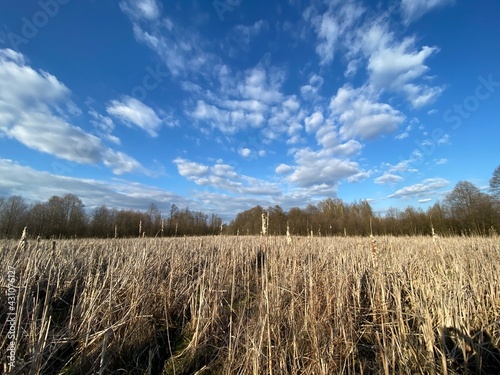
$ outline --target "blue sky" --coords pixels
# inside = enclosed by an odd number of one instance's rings
[[[498,150],[500,135],[500,3],[495,1],[477,2],[455,0],[348,1],[310,1],[292,0],[277,2],[241,0],[211,1],[173,1],[141,0],[99,1],[43,0],[1,3],[0,22],[0,196],[19,194],[34,201],[68,193],[77,194],[88,208],[104,204],[118,208],[146,209],[152,201],[165,211],[171,204],[220,215],[226,219],[255,205],[280,205],[285,209],[313,204],[326,197],[338,197],[346,201],[367,199],[377,213],[392,207],[426,207],[443,198],[459,180],[468,180],[484,190],[500,159]]]

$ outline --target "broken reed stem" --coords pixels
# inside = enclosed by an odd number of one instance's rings
[[[25,251],[28,247],[28,238],[27,240],[28,231],[27,233],[28,228],[26,227],[24,227],[22,235],[20,241],[18,245],[18,250]]]
[[[266,236],[268,232],[269,220],[269,213],[263,212],[261,216],[262,225],[261,234],[262,236]]]
[[[103,375],[106,370],[107,365],[106,360],[106,355],[108,344],[109,337],[110,337],[113,332],[113,330],[110,326],[106,331],[104,335],[100,357],[99,375]]]

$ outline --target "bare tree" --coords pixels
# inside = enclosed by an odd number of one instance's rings
[[[493,198],[486,194],[481,192],[479,188],[467,181],[460,181],[455,187],[452,192],[448,194],[445,200],[445,205],[448,210],[450,218],[456,222],[457,228],[460,232],[465,231],[472,232],[476,234],[485,234],[495,224],[497,213],[495,212]]]
[[[0,234],[7,237],[20,237],[23,231],[23,229],[27,224],[28,206],[21,196],[12,196],[5,200],[0,207]]]
[[[85,234],[86,226],[86,219],[87,219],[82,201],[75,194],[67,194],[62,197],[56,196],[52,196],[47,203],[48,207],[49,215],[48,219],[50,224],[49,229],[52,235],[72,236],[75,235],[81,236]]]
[[[91,236],[104,237],[110,237],[114,236],[115,222],[115,214],[114,210],[109,209],[104,205],[93,209],[90,215],[90,220],[89,233]]]
[[[492,177],[489,182],[491,192],[494,197],[500,200],[500,164],[495,170],[493,173]]]

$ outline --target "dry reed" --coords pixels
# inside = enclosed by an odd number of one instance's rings
[[[463,373],[467,368],[474,372],[481,366],[483,373],[500,368],[498,349],[500,342],[500,246],[497,238],[439,238],[439,247],[434,246],[433,237],[372,237],[368,246],[366,238],[321,237],[295,238],[291,242],[285,237],[216,237],[89,240],[61,240],[54,249],[48,240],[21,252],[14,241],[1,241],[0,268],[5,275],[10,264],[18,273],[16,356],[15,373],[52,373],[77,374],[122,372],[147,374],[400,374]],[[0,317],[5,317],[6,296],[2,293]],[[10,341],[2,337],[0,345],[3,354]],[[0,286],[5,289],[7,283],[3,277]]]

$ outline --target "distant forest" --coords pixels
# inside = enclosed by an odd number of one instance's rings
[[[375,214],[367,201],[347,203],[337,198],[329,198],[304,208],[295,207],[285,211],[278,205],[266,208],[257,206],[237,214],[234,220],[225,225],[220,217],[214,214],[209,215],[199,211],[193,211],[188,208],[180,209],[174,203],[168,213],[163,213],[152,203],[145,211],[119,210],[102,206],[87,211],[81,199],[72,194],[51,197],[48,201],[28,204],[22,196],[0,197],[0,238],[19,238],[26,226],[30,237],[55,238],[88,237],[110,238],[208,235],[261,235],[263,213],[268,219],[268,235],[285,235],[288,228],[291,235],[336,236],[367,235],[432,235],[433,231],[438,235],[497,235],[500,231],[500,165],[490,181],[490,194],[485,193],[468,181],[460,181],[443,201],[437,203],[425,210],[409,206],[405,209],[390,208],[384,215]]]

